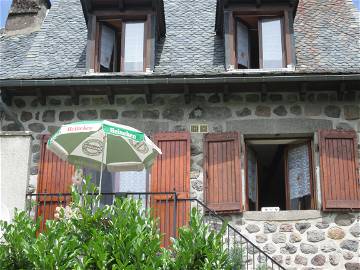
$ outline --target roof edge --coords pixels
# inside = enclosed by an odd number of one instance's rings
[[[69,78],[47,79],[14,79],[0,80],[0,87],[33,87],[56,86],[85,86],[108,85],[132,85],[179,84],[189,84],[226,83],[259,83],[282,82],[310,82],[333,81],[360,81],[360,73],[358,74],[312,74],[290,75],[272,75],[250,76],[234,76],[182,77],[144,77],[110,78]]]

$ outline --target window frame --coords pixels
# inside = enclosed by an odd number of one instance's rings
[[[284,18],[283,16],[259,16],[258,19],[258,31],[259,51],[259,69],[272,69],[270,68],[264,68],[263,65],[264,62],[263,57],[263,48],[262,43],[263,37],[262,20],[271,18],[272,19],[278,19],[280,20],[281,32],[281,38],[282,58],[282,67],[280,68],[286,68],[287,64],[286,61],[286,57],[287,53],[285,44],[284,39],[285,39]]]
[[[288,144],[284,151],[284,155],[285,183],[286,209],[279,211],[297,211],[318,210],[319,208],[317,204],[317,192],[316,181],[319,181],[316,176],[315,167],[316,169],[314,146],[314,142],[313,137],[309,136],[301,137],[285,137],[280,140],[300,140],[302,144],[307,144],[308,146],[309,161],[310,181],[311,199],[310,208],[305,210],[292,210],[288,208],[290,208],[288,175],[288,170],[287,166],[288,160],[288,151],[290,147],[294,147],[299,144]],[[244,149],[242,157],[242,161],[244,165],[244,177],[243,181],[245,181],[245,193],[244,195],[245,201],[243,202],[245,207],[245,212],[262,211],[258,207],[258,193],[257,196],[257,210],[249,210],[249,199],[248,166],[247,154],[249,146],[250,145],[249,141],[256,140],[262,140],[269,141],[270,145],[272,140],[274,142],[279,139],[271,137],[262,139],[254,138],[253,140],[251,137],[245,139],[242,143],[242,148]],[[258,191],[258,184],[257,189]]]
[[[121,50],[120,57],[120,72],[132,73],[137,72],[142,72],[140,71],[125,71],[124,68],[125,61],[124,63],[125,57],[125,38],[126,24],[129,23],[143,22],[144,23],[144,27],[143,46],[143,70],[141,71],[145,72],[146,68],[146,55],[147,51],[146,50],[147,38],[148,34],[146,30],[147,28],[147,22],[142,20],[125,20],[123,21],[122,22],[122,27],[121,25],[122,30],[121,35],[121,45],[120,52]]]
[[[151,65],[151,57],[154,57],[155,49],[152,45],[154,37],[152,31],[154,27],[153,26],[152,16],[156,14],[152,11],[140,12],[128,12],[106,11],[94,11],[89,18],[88,31],[87,61],[87,70],[91,72],[104,74],[109,73],[125,73],[125,74],[150,72],[153,68]],[[143,70],[134,72],[130,71],[123,71],[123,67],[124,27],[124,22],[140,22],[138,21],[144,22],[144,30],[143,63]],[[100,42],[101,36],[100,23],[106,23],[106,20],[110,20],[112,19],[121,20],[121,36],[116,36],[117,43],[120,43],[120,47],[118,55],[119,66],[120,70],[111,72],[100,72]]]
[[[283,57],[283,67],[279,69],[286,69],[294,67],[295,63],[295,49],[293,35],[293,17],[289,14],[293,14],[293,8],[287,5],[277,4],[279,5],[263,6],[258,7],[249,5],[239,5],[227,7],[224,11],[225,16],[229,17],[224,21],[228,20],[228,25],[227,29],[224,29],[225,35],[225,51],[228,51],[229,58],[225,59],[226,65],[226,70],[238,70],[243,71],[250,70],[254,71],[259,70],[263,71],[266,70],[273,70],[273,68],[266,69],[262,68],[262,63],[260,63],[261,41],[260,42],[261,35],[259,34],[259,68],[241,69],[238,68],[237,59],[237,20],[243,21],[240,16],[249,15],[258,17],[258,24],[261,18],[272,17],[282,18],[282,35]],[[260,32],[260,29],[257,30]]]

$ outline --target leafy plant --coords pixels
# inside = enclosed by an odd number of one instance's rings
[[[157,222],[148,211],[143,210],[140,200],[117,198],[112,206],[97,207],[100,197],[96,193],[96,188],[87,177],[80,194],[74,186],[72,190],[72,203],[65,208],[58,207],[55,216],[56,220],[46,221],[46,231],[39,233],[40,220],[35,222],[24,212],[16,212],[14,221],[10,224],[4,222],[0,223],[0,231],[3,231],[3,237],[0,241],[0,261],[1,269],[44,269],[55,270],[80,269],[143,270],[201,270],[236,270],[235,266],[243,263],[239,260],[238,251],[226,252],[222,240],[226,227],[225,223],[219,232],[212,230],[203,221],[196,209],[191,210],[190,225],[179,229],[179,237],[173,240],[173,245],[169,249],[161,248],[161,235],[158,229]]]
[[[194,207],[191,212],[190,222],[190,226],[181,228],[179,230],[179,236],[177,239],[173,239],[173,244],[174,262],[172,268],[178,270],[182,269],[183,270],[200,270],[231,269],[231,265],[229,262],[229,257],[222,242],[222,238],[225,232],[226,224],[223,225],[219,233],[214,230],[210,230],[208,225],[203,222],[198,211]]]
[[[231,269],[234,270],[240,270],[244,269],[245,262],[244,259],[244,255],[245,251],[242,247],[238,247],[236,246],[232,248],[229,253],[229,260],[231,265]]]
[[[35,223],[29,217],[26,212],[16,210],[14,219],[13,223],[9,223],[0,221],[0,232],[3,232],[2,240],[0,242],[0,265],[5,269],[30,269],[32,264],[28,253],[31,246],[33,246],[36,241],[36,232],[39,228],[39,222]]]

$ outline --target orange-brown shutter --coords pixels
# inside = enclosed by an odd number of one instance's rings
[[[155,144],[162,150],[162,155],[158,155],[157,159],[153,165],[151,177],[151,192],[177,192],[180,199],[188,198],[190,189],[190,134],[187,132],[163,132],[155,134],[154,139]],[[174,199],[168,195],[157,195],[153,197],[151,205],[154,210],[155,215],[159,218],[160,231],[164,234],[163,245],[167,247],[170,243],[170,237],[174,237]],[[189,218],[190,204],[188,201],[177,201],[176,218],[176,228],[186,225]]]
[[[37,198],[39,204],[38,206],[37,215],[43,217],[43,225],[47,219],[53,219],[55,210],[58,205],[66,205],[70,201],[70,197],[68,195],[67,197],[56,195],[57,194],[69,193],[72,182],[72,176],[74,172],[74,166],[62,160],[46,148],[48,136],[43,136],[41,143],[41,154],[39,171],[38,176],[37,193],[44,194],[53,194],[55,195],[42,195]]]
[[[360,193],[357,148],[357,134],[353,131],[321,130],[319,133],[319,144],[320,156],[321,176],[322,198],[322,206],[324,210],[339,209],[360,209]]]
[[[204,135],[204,167],[205,189],[205,200],[208,207],[216,211],[242,211],[242,188],[240,162],[240,146],[239,133],[235,132],[228,132],[226,133],[222,133],[208,134]]]

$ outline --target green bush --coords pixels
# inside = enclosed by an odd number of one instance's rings
[[[220,233],[210,230],[208,226],[203,223],[199,214],[194,208],[191,214],[190,226],[179,229],[179,239],[173,239],[173,244],[168,250],[161,247],[161,238],[156,221],[147,211],[142,210],[141,201],[130,199],[118,198],[112,206],[96,207],[100,196],[82,195],[73,190],[72,203],[69,207],[59,209],[58,220],[47,221],[46,230],[37,236],[40,221],[35,222],[24,212],[17,212],[13,223],[9,224],[5,222],[0,223],[0,228],[3,232],[3,239],[0,243],[0,269],[87,269],[138,270],[157,269],[161,270],[200,269],[233,269],[231,259],[223,247],[222,238],[225,229],[224,225]],[[95,192],[95,187],[87,181],[84,188],[89,193]]]
[[[198,211],[194,207],[192,210],[189,227],[184,227],[179,229],[179,238],[173,240],[173,251],[175,257],[173,267],[176,270],[194,270],[231,269],[231,265],[229,262],[229,258],[228,254],[225,250],[222,241],[223,236],[226,228],[226,224],[223,225],[219,233],[214,230],[210,230],[208,225],[203,222]]]

